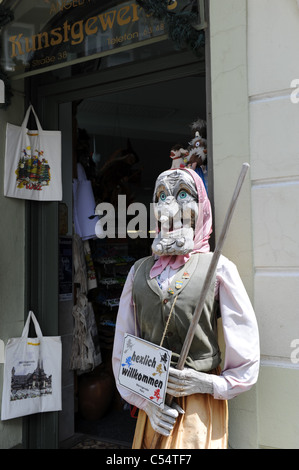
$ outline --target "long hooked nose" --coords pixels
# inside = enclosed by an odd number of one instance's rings
[[[165,203],[169,205],[173,202],[176,201],[174,197],[175,196],[168,195],[170,196],[167,196],[164,202]]]
[[[179,206],[174,196],[169,196],[163,201],[163,205],[160,209],[158,218],[162,224],[167,222],[169,219],[173,219],[175,217],[179,210]]]

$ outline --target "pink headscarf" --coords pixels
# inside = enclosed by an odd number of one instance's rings
[[[192,254],[200,252],[202,253],[206,253],[210,251],[209,239],[212,232],[212,215],[210,203],[202,180],[194,170],[185,168],[180,170],[176,169],[175,171],[187,171],[192,177],[194,179],[198,195],[198,215],[195,228],[194,245],[193,251],[185,255],[180,255],[160,256],[155,263],[150,272],[150,277],[153,278],[159,275],[164,270],[166,266],[170,265],[172,269],[177,269],[185,264],[191,256]]]

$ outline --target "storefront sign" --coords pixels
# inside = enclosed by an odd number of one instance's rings
[[[164,405],[169,368],[171,356],[171,352],[164,348],[162,348],[129,334],[125,334],[123,350],[121,360],[121,365],[118,379],[120,385],[150,401],[159,407],[163,407]]]
[[[5,55],[5,71],[15,74],[24,72],[35,71],[48,67],[67,65],[72,62],[117,51],[121,48],[129,48],[141,44],[146,40],[151,40],[165,37],[165,26],[163,22],[147,15],[142,8],[134,0],[122,2],[118,1],[70,0],[36,0],[27,4],[25,10],[17,7],[14,13],[15,20],[5,27],[2,34],[3,48]],[[170,3],[169,7],[173,12],[180,11],[191,2],[185,0],[177,0]]]

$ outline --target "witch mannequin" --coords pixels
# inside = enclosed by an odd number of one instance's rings
[[[125,401],[139,408],[133,445],[133,449],[150,449],[156,433],[160,433],[159,449],[226,449],[228,442],[228,412],[227,401],[248,390],[256,383],[258,377],[260,352],[257,321],[250,301],[235,265],[221,254],[217,267],[183,370],[175,369],[212,257],[209,241],[212,230],[212,220],[210,203],[201,178],[192,169],[174,169],[163,172],[157,179],[154,194],[155,214],[157,221],[157,234],[152,246],[152,256],[138,260],[130,270],[122,293],[117,319],[112,361],[114,374],[117,382],[124,335],[129,333],[171,350],[171,364],[167,386],[167,394],[173,398],[170,406],[165,405],[163,409],[118,384],[118,390]],[[221,355],[218,343],[217,321],[221,315],[225,349],[221,371]]]

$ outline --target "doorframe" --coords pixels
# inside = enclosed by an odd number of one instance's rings
[[[141,64],[132,64],[112,69],[108,69],[83,76],[77,76],[62,80],[54,84],[42,84],[42,75],[34,76],[26,80],[26,98],[32,103],[38,114],[43,128],[50,129],[60,129],[59,116],[59,108],[60,104],[134,88],[200,74],[205,75],[208,81],[206,57],[201,61],[191,52],[176,53],[163,58],[153,59]],[[31,309],[36,312],[44,335],[51,335],[55,336],[59,334],[59,315],[58,300],[59,296],[58,273],[59,228],[58,223],[58,202],[26,202],[26,300],[27,310]],[[23,421],[23,444],[26,449],[57,449],[59,445],[59,425],[58,412],[51,412],[26,417]],[[209,121],[211,113],[207,107],[208,130],[210,125]],[[210,93],[206,98],[207,106],[210,106]],[[207,93],[210,85],[207,83]]]
[[[38,319],[44,336],[56,336],[58,329],[58,217],[58,202],[42,202],[26,201],[25,212],[25,257],[26,261],[25,276],[25,311],[33,310]],[[58,449],[58,412],[47,412],[26,416],[23,420],[23,447],[27,449]],[[33,103],[39,116],[41,116],[39,106]],[[47,123],[42,121],[42,127],[47,128]]]

